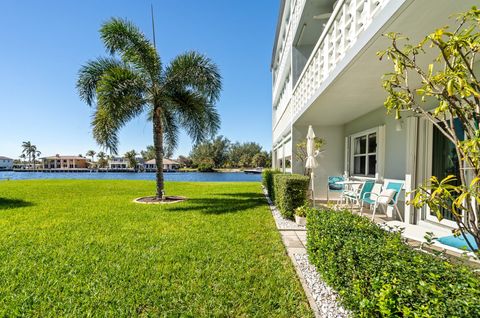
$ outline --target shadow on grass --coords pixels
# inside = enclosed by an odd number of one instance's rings
[[[25,201],[20,199],[13,199],[1,198],[0,196],[0,210],[4,210],[18,208],[32,206],[34,205],[30,202]]]
[[[236,198],[255,199],[265,199],[264,195],[261,193],[247,192],[244,192],[240,193],[219,193],[214,195],[221,196]]]
[[[215,197],[209,198],[191,198],[187,199],[186,204],[181,206],[173,206],[168,210],[173,211],[200,211],[206,214],[215,214],[236,213],[255,208],[261,206],[265,206],[266,204],[265,198],[261,195],[257,193],[224,193],[220,194],[215,194]]]

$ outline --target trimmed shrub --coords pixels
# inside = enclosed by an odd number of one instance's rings
[[[326,210],[307,214],[307,247],[311,263],[315,265],[323,279],[340,294],[342,303],[358,317],[480,317],[480,278],[465,266],[451,263],[429,254],[414,250],[404,243],[399,233],[386,232],[366,218],[352,214],[348,211],[338,212]]]
[[[274,177],[274,192],[275,204],[280,211],[283,217],[292,219],[296,208],[303,205],[307,199],[307,193],[309,182],[309,178],[303,175],[289,174],[276,174]]]
[[[274,201],[274,194],[273,177],[275,174],[279,174],[281,173],[279,170],[275,169],[264,169],[262,172],[262,182],[263,186],[267,189],[268,194],[271,200]]]

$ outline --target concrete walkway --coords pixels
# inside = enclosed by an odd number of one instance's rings
[[[283,242],[287,250],[287,253],[292,254],[306,254],[306,230],[279,230]]]
[[[316,304],[311,291],[307,284],[304,276],[295,258],[295,254],[306,254],[306,229],[298,227],[295,222],[283,219],[275,206],[268,196],[266,189],[262,189],[269,206],[277,228],[280,234],[287,253],[293,264],[303,288],[303,289],[316,318],[321,317],[319,310]]]

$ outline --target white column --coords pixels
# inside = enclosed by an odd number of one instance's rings
[[[413,199],[413,194],[408,194],[416,188],[417,166],[418,149],[417,145],[418,137],[418,117],[410,117],[405,119],[406,125],[406,164],[405,187],[405,203]],[[415,208],[411,205],[405,204],[405,215],[404,219],[406,223],[411,224],[415,224]]]
[[[385,171],[385,159],[386,137],[386,129],[385,125],[382,125],[378,127],[377,136],[377,172],[379,180],[383,180],[384,179]]]

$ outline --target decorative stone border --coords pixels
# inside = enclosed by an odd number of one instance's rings
[[[182,202],[183,202],[188,199],[187,198],[179,196],[169,196],[165,197],[166,201],[143,201],[141,200],[146,200],[150,198],[155,198],[152,196],[145,196],[147,197],[142,197],[134,199],[133,201],[134,203],[145,204],[172,204]]]
[[[315,304],[315,313],[317,317],[324,317],[347,318],[352,316],[350,312],[342,307],[337,300],[338,294],[323,281],[314,266],[309,263],[308,256],[307,254],[295,254],[293,256],[294,264],[302,278],[302,285],[310,291],[310,296],[312,297]]]

